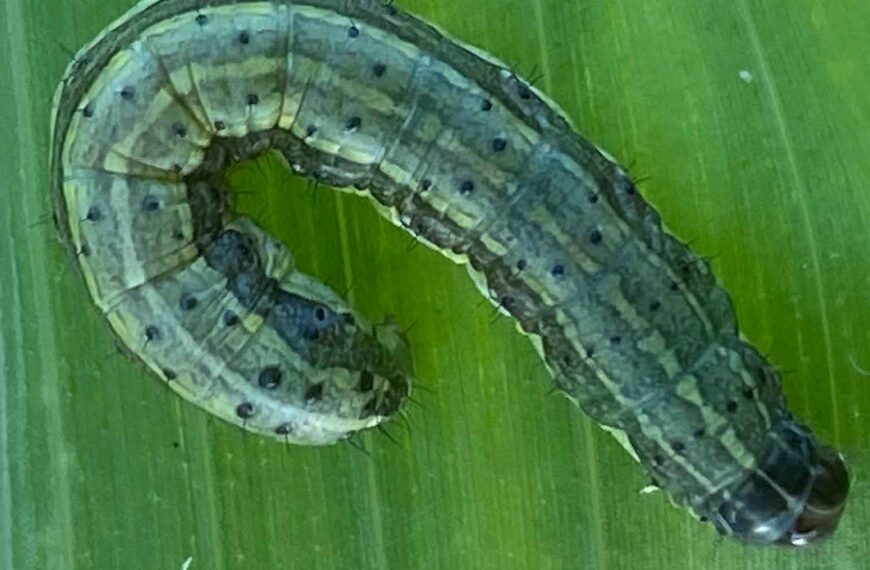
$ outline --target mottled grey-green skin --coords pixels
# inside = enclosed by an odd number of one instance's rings
[[[777,371],[740,335],[728,295],[718,286],[707,265],[662,228],[657,212],[640,197],[626,172],[573,130],[560,111],[505,67],[450,40],[430,26],[379,1],[310,0],[275,4],[318,6],[346,16],[340,26],[314,18],[297,20],[287,49],[320,62],[317,74],[298,80],[307,93],[296,122],[306,130],[303,136],[275,128],[236,138],[215,139],[202,165],[185,180],[213,181],[230,162],[276,148],[298,172],[335,186],[364,189],[404,227],[445,253],[466,260],[485,280],[485,291],[493,302],[517,319],[523,331],[537,339],[558,386],[600,424],[623,431],[653,479],[673,500],[712,522],[719,532],[753,543],[789,542],[814,491],[845,499],[845,471],[831,474],[833,459],[787,411]],[[204,6],[198,0],[173,0],[156,3],[117,28],[91,61],[83,62],[79,81],[86,86],[118,46],[125,46],[152,23]],[[414,60],[390,43],[374,42],[366,31],[376,28],[420,50]],[[379,159],[362,163],[350,159],[344,149],[359,140],[360,149],[381,148]],[[325,152],[308,143],[341,136],[342,151]],[[373,107],[371,90],[392,102],[386,107]],[[80,101],[64,101],[63,118],[80,106]],[[221,56],[243,60],[249,53],[241,49]],[[208,5],[251,4],[232,0],[212,0]],[[191,15],[191,33],[204,25]]]

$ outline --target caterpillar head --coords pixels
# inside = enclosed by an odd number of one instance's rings
[[[818,450],[818,462],[812,486],[801,512],[789,530],[781,536],[777,543],[792,546],[804,546],[830,536],[836,528],[845,506],[849,486],[847,470],[842,456],[829,447],[823,447]]]
[[[721,504],[709,518],[719,532],[753,544],[772,544],[797,547],[819,542],[833,533],[844,510],[849,486],[848,472],[842,456],[829,447],[818,444],[810,432],[790,418],[786,418],[769,434],[767,450],[758,464],[746,477],[720,494]]]

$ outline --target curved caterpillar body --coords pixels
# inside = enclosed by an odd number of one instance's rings
[[[576,134],[559,108],[494,59],[448,39],[436,29],[378,0],[148,0],[136,6],[78,54],[58,90],[53,123],[52,174],[60,232],[76,258],[92,297],[126,347],[188,400],[247,429],[303,444],[326,444],[391,417],[410,392],[407,350],[394,325],[369,326],[326,287],[295,270],[288,252],[250,221],[235,215],[220,178],[227,164],[270,149],[281,154],[297,173],[367,194],[390,219],[436,249],[467,265],[482,291],[535,341],[559,387],[601,425],[622,433],[638,459],[675,502],[712,523],[719,532],[752,543],[804,544],[832,533],[843,509],[849,483],[842,457],[820,443],[787,410],[776,369],[739,336],[731,304],[706,265],[663,229],[656,211],[642,200],[623,168]]]

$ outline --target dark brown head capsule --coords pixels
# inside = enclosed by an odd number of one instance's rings
[[[848,472],[842,456],[830,448],[824,447],[819,449],[818,458],[813,485],[800,513],[786,533],[781,536],[777,544],[791,546],[805,546],[829,537],[834,531],[844,510],[849,488]]]
[[[810,432],[791,418],[785,418],[769,433],[767,449],[755,468],[747,472],[746,476],[714,494],[705,503],[713,509],[699,509],[698,514],[707,517],[721,534],[729,535],[747,543],[763,545],[768,544],[798,547],[818,542],[830,536],[836,528],[844,510],[849,488],[849,478],[843,458],[831,448],[818,444]]]

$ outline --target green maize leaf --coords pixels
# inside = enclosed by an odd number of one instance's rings
[[[750,548],[718,539],[713,531],[672,506],[662,494],[641,495],[645,475],[617,443],[563,398],[549,394],[550,378],[527,340],[484,302],[462,270],[382,220],[364,199],[309,186],[266,158],[232,171],[243,209],[292,246],[301,267],[325,280],[371,319],[391,314],[409,330],[419,384],[406,426],[397,420],[386,426],[399,445],[375,430],[359,438],[367,453],[348,445],[319,448],[289,447],[244,433],[176,397],[139,365],[121,356],[53,232],[48,180],[49,123],[52,95],[71,54],[132,5],[128,0],[5,0],[0,6],[0,125],[4,151],[0,163],[0,569],[112,569],[192,569],[460,569],[862,568],[867,556],[870,381],[870,6],[865,0],[654,0],[403,0],[398,4],[509,63],[564,107],[582,133],[629,166],[673,232],[713,259],[714,270],[735,299],[744,333],[786,370],[784,389],[793,410],[845,454],[854,480],[849,505],[835,539],[815,549],[794,550]]]

